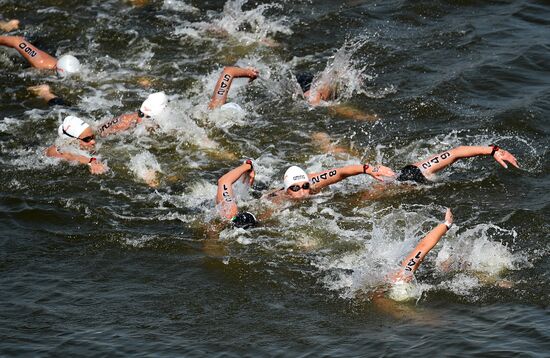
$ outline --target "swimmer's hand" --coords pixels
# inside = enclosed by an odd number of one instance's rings
[[[255,172],[256,171],[252,170],[248,173],[249,179],[248,184],[250,185],[248,186],[252,186],[254,182],[255,176]]]
[[[449,224],[447,225],[449,226],[453,224],[453,216],[452,212],[450,208],[447,208],[447,210],[445,216],[445,224]]]
[[[384,177],[392,178],[396,175],[391,168],[381,165],[377,165],[379,166],[372,166],[367,170],[366,174],[370,175],[375,179],[380,181],[384,181]]]
[[[259,75],[259,71],[257,69],[250,67],[244,69],[246,72],[246,76],[244,76],[249,78],[249,83],[256,79]]]
[[[243,179],[243,183],[248,183],[249,186],[252,186],[254,182],[255,176],[255,172],[253,166],[252,168],[245,173],[244,172]],[[245,163],[245,165],[250,165],[246,163]]]
[[[103,174],[104,173],[108,171],[108,167],[104,164],[96,160],[94,160],[88,164],[90,169],[90,172],[95,175]]]
[[[502,167],[507,168],[508,168],[507,162],[511,164],[517,168],[519,168],[519,166],[516,159],[512,154],[505,150],[501,148],[494,153],[494,158]]]

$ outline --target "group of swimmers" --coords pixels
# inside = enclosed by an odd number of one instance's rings
[[[325,170],[309,174],[297,166],[290,166],[286,171],[283,178],[283,187],[266,193],[262,198],[277,204],[287,201],[303,200],[319,192],[326,187],[339,182],[348,177],[365,174],[388,185],[392,182],[405,182],[417,184],[429,184],[435,174],[460,159],[481,156],[490,156],[504,168],[508,168],[508,163],[518,168],[518,163],[513,155],[496,145],[492,144],[487,146],[460,146],[431,156],[425,159],[406,166],[396,173],[389,167],[364,163]],[[81,164],[88,165],[91,174],[101,174],[109,169],[93,155],[96,142],[96,134],[101,137],[132,129],[144,121],[154,124],[155,120],[161,115],[168,105],[168,98],[164,92],[157,92],[149,95],[136,112],[125,114],[102,123],[95,132],[89,124],[75,116],[67,116],[58,129],[58,135],[67,145],[53,145],[44,150],[47,156]],[[254,162],[250,159],[220,177],[217,184],[217,192],[215,200],[221,218],[237,228],[246,229],[259,225],[256,216],[246,211],[239,211],[233,185],[240,180],[252,186],[255,176]],[[71,76],[79,72],[81,67],[78,59],[71,55],[66,55],[56,58],[39,49],[21,36],[0,36],[0,45],[17,50],[34,68],[55,71],[59,77]],[[451,210],[447,209],[444,220],[427,234],[402,262],[401,268],[389,278],[393,282],[411,280],[414,272],[427,254],[451,227],[453,220]],[[253,68],[243,68],[230,66],[224,68],[216,84],[208,108],[212,109],[225,107],[240,109],[237,103],[227,103],[228,94],[234,78],[248,78],[251,82],[260,76],[259,72]],[[330,99],[335,95],[329,83],[315,83],[312,75],[302,74],[295,76],[305,98],[310,105],[314,106]],[[39,86],[39,95],[51,105],[63,105],[64,101],[52,93],[47,86]],[[19,24],[15,20],[8,22],[0,22],[1,28],[8,31]],[[75,146],[81,150],[75,151]]]

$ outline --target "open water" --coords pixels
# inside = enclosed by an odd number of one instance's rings
[[[79,57],[85,68],[81,76],[62,81],[31,68],[12,50],[0,48],[0,356],[233,356],[321,357],[412,356],[548,357],[550,353],[550,288],[549,233],[550,3],[546,1],[258,1],[0,0],[0,17],[21,19],[21,28],[9,34],[22,35],[54,56],[69,52]],[[250,195],[245,187],[238,188],[240,206],[259,213],[268,204],[256,198],[262,190],[278,187],[288,165],[298,164],[310,171],[367,161],[399,168],[433,153],[459,145],[485,145],[496,143],[515,154],[522,169],[504,169],[489,157],[465,159],[440,174],[435,184],[408,189],[399,187],[381,192],[368,176],[353,177],[300,204],[282,208],[258,228],[248,231],[229,229],[215,232],[216,214],[214,199],[217,178],[246,158],[255,158],[258,182]],[[99,157],[111,167],[108,174],[93,177],[86,168],[43,157],[43,150],[56,140],[56,128],[67,114],[75,114],[94,124],[137,109],[148,94],[161,89],[171,97],[170,114],[152,134],[143,128],[99,141]],[[421,237],[442,218],[446,206],[454,209],[456,225],[426,258],[412,286],[395,301],[374,302],[369,297]],[[207,102],[222,67],[234,65],[258,67],[261,78],[250,84],[236,80],[229,97],[245,109],[245,114],[206,110]],[[306,71],[338,81],[340,97],[327,105],[311,109],[300,96],[292,74]],[[25,89],[42,82],[48,84],[72,106],[49,108]],[[332,105],[348,105],[367,114],[370,120],[353,120],[332,111]],[[149,168],[161,171],[159,187],[151,189],[143,180]],[[346,148],[348,153],[332,154],[323,148],[331,145]]]

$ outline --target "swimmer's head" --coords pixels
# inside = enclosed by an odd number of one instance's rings
[[[246,229],[257,226],[258,222],[255,216],[252,214],[248,212],[239,212],[238,214],[231,219],[231,221],[234,227]]]
[[[58,60],[56,66],[56,72],[59,78],[63,78],[79,72],[81,66],[79,60],[75,57],[71,55],[62,55]]]
[[[284,176],[284,189],[287,195],[291,198],[298,199],[306,197],[310,195],[310,191],[311,187],[308,177],[304,170],[296,166],[291,166],[293,167],[288,168]]]
[[[63,123],[59,126],[58,131],[59,136],[63,138],[69,138],[78,139],[82,147],[93,147],[95,144],[95,137],[91,128],[88,124],[79,118],[75,116],[69,116],[64,119]]]
[[[309,181],[308,177],[305,171],[297,166],[290,166],[286,171],[284,175],[284,188],[286,191],[290,187],[294,185],[299,184],[306,182],[310,182]]]
[[[155,92],[157,93],[150,94],[146,100],[142,104],[139,112],[146,116],[153,117],[153,118],[157,116],[164,111],[167,106],[168,102],[168,98],[164,92]]]
[[[303,92],[304,93],[310,90],[314,77],[311,73],[302,73],[296,75],[296,79],[301,88]]]

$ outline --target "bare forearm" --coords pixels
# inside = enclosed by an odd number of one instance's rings
[[[62,159],[68,161],[75,162],[83,164],[88,164],[91,162],[92,158],[93,157],[89,157],[82,155],[66,152],[60,152],[55,145],[50,147],[45,150],[45,153],[47,156]]]
[[[417,245],[412,251],[409,255],[402,263],[402,267],[405,271],[414,272],[418,267],[423,260],[427,253],[432,249],[448,230],[447,226],[443,223],[437,226],[428,233]]]
[[[450,150],[451,155],[455,157],[455,160],[463,158],[467,158],[482,155],[490,155],[492,151],[492,147],[488,146],[460,146]]]
[[[251,170],[252,168],[251,164],[244,163],[243,164],[233,169],[227,173],[222,176],[218,181],[218,186],[225,184],[231,185],[235,182],[245,173]]]
[[[126,130],[140,122],[140,118],[139,118],[137,113],[132,113],[130,114],[126,114],[112,119],[108,121],[101,125],[98,131],[99,135],[103,137],[108,136],[108,135]]]
[[[16,47],[19,42],[20,42],[25,39],[23,37],[11,36],[0,36],[0,45],[3,46],[14,48]]]
[[[57,63],[57,59],[51,56],[30,43],[25,38],[16,36],[12,37],[9,36],[5,37],[0,37],[0,44],[6,46],[11,47],[15,49],[34,67],[40,69],[54,69]]]
[[[252,81],[258,77],[259,73],[256,69],[252,68],[229,67],[225,67],[217,83],[212,97],[209,106],[210,109],[216,108],[221,106],[226,103],[227,98],[233,79],[236,78],[247,77]]]
[[[312,184],[317,186],[319,188],[336,183],[350,176],[357,175],[363,173],[363,165],[352,165],[349,166],[327,170],[317,173],[310,174],[309,178]]]
[[[220,76],[216,84],[209,106],[211,109],[219,107],[225,103],[234,77],[236,77],[231,69],[234,67],[226,67]]]

